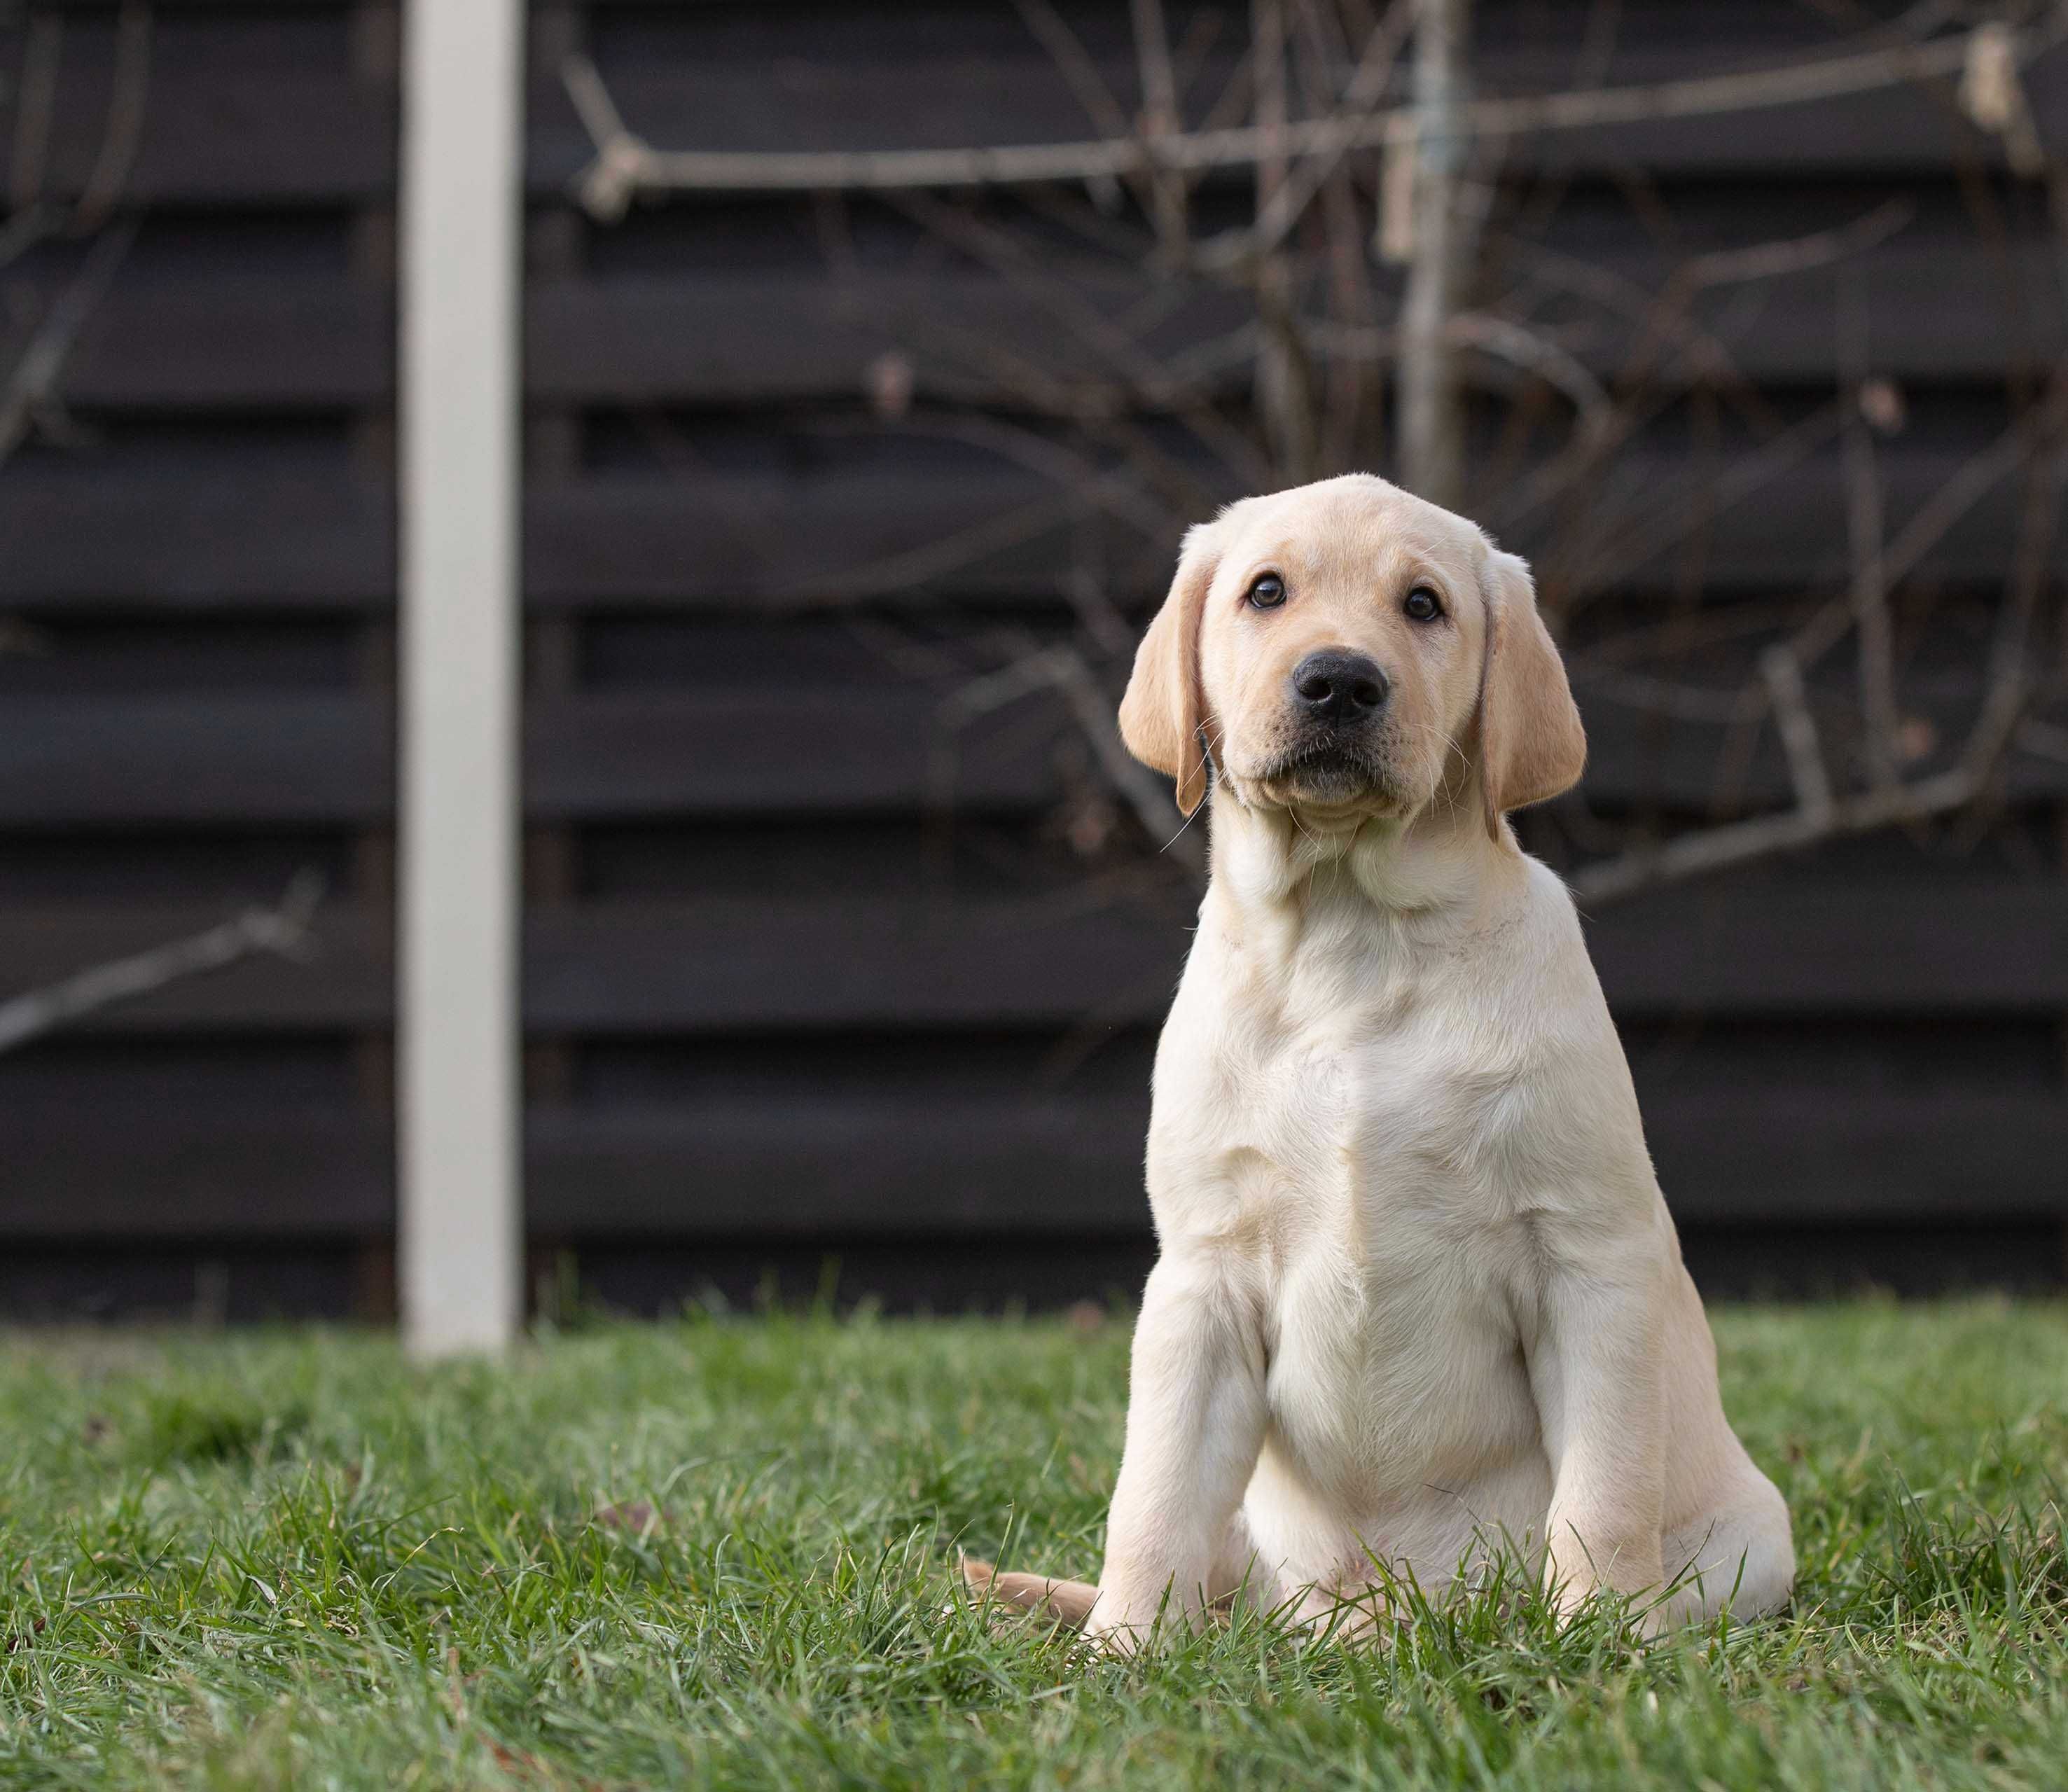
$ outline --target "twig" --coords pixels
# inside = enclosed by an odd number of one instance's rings
[[[62,52],[64,22],[62,14],[39,9],[29,15],[24,35],[20,68],[14,95],[15,125],[10,191],[10,210],[18,214],[35,209],[42,195]]]
[[[25,438],[33,418],[52,401],[66,362],[79,333],[97,307],[134,239],[137,226],[134,218],[105,230],[97,239],[71,282],[51,308],[24,351],[0,397],[0,464],[4,464]]]
[[[2019,466],[2031,450],[2033,435],[2062,428],[2068,414],[2068,365],[2057,377],[2055,393],[2037,417],[2013,423],[1988,447],[1961,465],[1911,515],[1888,544],[1883,557],[1881,575],[1886,586],[1893,587],[1907,576],[1960,519]],[[1791,643],[1801,664],[1811,666],[1842,638],[1850,625],[1853,613],[1850,593],[1827,603],[1803,625]]]
[[[82,234],[98,226],[113,209],[126,185],[140,140],[149,84],[153,18],[151,7],[142,0],[124,0],[117,18],[114,75],[105,128],[100,150],[77,204],[73,221],[73,230]]]
[[[2068,728],[2029,719],[2021,724],[2014,737],[2017,747],[2031,755],[2063,764],[2068,764]]]
[[[1044,267],[1025,242],[974,216],[926,194],[911,192],[893,202],[952,246],[1016,282],[1151,405],[1167,405],[1176,409],[1201,442],[1220,454],[1226,465],[1252,485],[1268,481],[1270,470],[1249,438],[1215,411],[1200,394],[1176,390],[1166,370],[1138,342],[1103,315],[1065,279]]]
[[[2006,599],[1993,636],[1984,701],[1963,752],[1964,763],[1979,781],[1990,774],[2013,739],[2032,696],[2030,638],[2042,594],[2047,584],[2058,527],[2066,454],[2056,422],[2056,437],[2027,470],[2019,533],[2006,585]]]
[[[1696,527],[1753,496],[1803,461],[1831,436],[1838,420],[1829,409],[1818,411],[1708,483],[1702,495],[1707,507],[1700,516],[1688,516],[1680,490],[1668,491],[1643,517],[1627,525],[1619,540],[1597,542],[1588,556],[1586,569],[1593,587],[1607,587],[1682,541]]]
[[[1117,731],[1114,701],[1101,686],[1082,658],[1073,650],[1062,649],[1052,651],[1048,662],[1052,678],[1110,782],[1122,793],[1152,837],[1162,838],[1164,852],[1195,871],[1204,871],[1206,857],[1204,837],[1183,824],[1174,834],[1166,832],[1178,817],[1163,785],[1130,754]]]
[[[1884,530],[1882,490],[1871,434],[1862,405],[1867,373],[1865,306],[1856,278],[1846,277],[1841,282],[1839,331],[1840,369],[1844,422],[1841,433],[1841,469],[1846,491],[1852,617],[1858,637],[1858,685],[1869,781],[1876,788],[1891,788],[1897,780],[1897,717],[1892,640],[1883,559]],[[1799,673],[1799,662],[1789,652],[1789,660]]]
[[[291,956],[301,955],[307,946],[310,925],[323,893],[323,879],[311,870],[297,874],[275,907],[250,910],[193,936],[80,971],[52,985],[0,1002],[0,1053],[7,1052],[93,1012],[145,995],[177,981],[226,967],[262,951]]]
[[[1834,807],[1834,796],[1798,662],[1786,646],[1776,643],[1762,652],[1760,664],[1791,774],[1798,811],[1806,823],[1820,827],[1828,822]]]
[[[1139,146],[1151,200],[1150,210],[1160,251],[1168,267],[1183,266],[1188,244],[1186,190],[1182,175],[1167,164],[1162,147],[1182,132],[1176,83],[1161,0],[1130,0],[1144,108]]]
[[[1807,785],[1797,760],[1807,711],[1804,703],[1793,744],[1780,691],[1775,690],[1777,714],[1797,788],[1797,806],[1788,812],[1693,833],[1586,867],[1570,882],[1582,902],[1610,900],[1656,883],[1680,880],[1842,835],[1854,835],[1954,813],[1978,804],[1986,796],[2006,751],[2026,740],[2032,727],[2024,715],[2032,696],[2028,638],[2050,555],[2064,468],[2064,452],[2057,441],[2031,470],[2005,609],[1993,637],[1984,702],[1954,768],[1911,784],[1896,783],[1819,805],[1814,800],[1814,780],[1823,776],[1821,761]],[[1770,690],[1794,673],[1798,692],[1800,660],[1785,649],[1787,664],[1763,658]],[[2042,415],[2042,426],[2060,429],[2060,404],[2068,381],[2059,381]]]
[[[1160,782],[1129,754],[1116,729],[1114,703],[1079,653],[1064,645],[1040,649],[964,686],[942,703],[938,715],[944,727],[956,728],[1044,687],[1055,690],[1064,697],[1073,722],[1092,749],[1109,783],[1127,802],[1152,837],[1165,840],[1165,851],[1195,872],[1204,870],[1204,842],[1186,829],[1168,834],[1177,814]]]
[[[1482,312],[1461,312],[1449,319],[1443,335],[1454,345],[1469,348],[1536,375],[1569,398],[1577,409],[1583,433],[1599,428],[1610,408],[1609,394],[1584,364],[1553,340],[1516,320]]]
[[[1595,429],[1606,422],[1614,404],[1600,381],[1583,362],[1558,343],[1518,320],[1482,312],[1461,312],[1447,320],[1443,335],[1449,346],[1470,349],[1537,377],[1570,400],[1579,413],[1583,429]],[[1380,328],[1348,328],[1326,324],[1311,324],[1304,327],[1305,339],[1325,356],[1366,362],[1390,362],[1403,358],[1406,351],[1402,331]]]
[[[1728,726],[1741,723],[1763,694],[1757,687],[1718,689],[1689,686],[1647,674],[1630,672],[1575,656],[1566,661],[1573,686],[1591,698],[1598,698],[1649,715],[1710,726]]]
[[[1288,257],[1261,256],[1249,268],[1258,344],[1254,368],[1254,409],[1281,476],[1297,483],[1313,477],[1317,446],[1309,363],[1300,337],[1293,266]],[[1251,0],[1255,121],[1272,145],[1281,145],[1289,114],[1284,0]],[[1280,149],[1274,149],[1256,163],[1254,212],[1260,220],[1271,213],[1284,186],[1291,165]]]
[[[1971,35],[1960,92],[1961,108],[1977,126],[1998,136],[2004,145],[2006,160],[2014,173],[2028,178],[2043,173],[2047,165],[2046,153],[2039,138],[2021,76],[2014,36],[2008,22],[1993,20],[1978,27]]]
[[[1094,61],[1049,0],[1014,0],[1023,22],[1049,55],[1096,129],[1111,137],[1128,135],[1128,124],[1123,110],[1105,83]],[[1117,209],[1122,199],[1118,181],[1109,175],[1088,182],[1094,204],[1103,212]]]
[[[1801,236],[1705,253],[1691,258],[1675,271],[1675,279],[1698,290],[1777,278],[1809,271],[1858,255],[1891,238],[1908,226],[1915,214],[1914,202],[1900,196],[1882,203],[1847,224]]]
[[[657,151],[624,126],[593,64],[578,55],[563,63],[563,78],[597,153],[577,183],[583,205],[600,221],[619,218],[638,191],[766,193],[963,188],[1122,178],[1158,169],[1194,173],[1252,165],[1268,153],[1301,160],[1380,147],[1413,116],[1398,107],[1358,117],[1325,116],[1291,123],[1279,141],[1255,125],[1162,135],[1151,146],[1136,138],[945,149],[808,152]],[[1743,112],[1826,100],[1961,73],[1969,64],[1972,30],[1921,44],[1883,47],[1752,71],[1626,86],[1479,100],[1463,110],[1460,127],[1476,140]],[[2055,4],[2037,29],[2016,35],[2010,55],[2021,67],[2052,47],[2068,30],[2068,8]]]
[[[1471,0],[1419,0],[1415,14],[1414,173],[1412,184],[1412,239],[1402,311],[1398,430],[1405,483],[1418,495],[1446,508],[1460,509],[1463,501],[1465,413],[1451,323],[1462,311],[1477,254],[1477,219],[1463,202],[1464,172],[1472,143],[1469,100]]]
[[[1655,885],[1678,882],[1838,837],[1862,834],[1959,811],[1974,800],[1983,785],[1968,769],[1960,768],[1883,792],[1870,792],[1834,803],[1821,820],[1797,809],[1697,831],[1659,845],[1645,846],[1586,867],[1568,880],[1582,903],[1597,903],[1625,897]]]
[[[1268,255],[1283,242],[1350,149],[1347,143],[1306,158],[1297,175],[1280,174],[1249,229],[1231,231],[1202,245],[1194,258],[1204,268],[1228,267]],[[1414,0],[1393,0],[1383,19],[1372,31],[1340,101],[1339,115],[1370,118],[1380,109],[1414,17]],[[1282,145],[1286,123],[1282,116],[1260,120],[1272,141]],[[1260,167],[1284,163],[1288,159],[1281,148],[1272,148],[1257,159]]]

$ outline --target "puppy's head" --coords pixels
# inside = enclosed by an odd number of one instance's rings
[[[1504,812],[1560,794],[1580,777],[1585,739],[1561,663],[1539,614],[1526,564],[1495,548],[1474,525],[1370,475],[1351,475],[1239,503],[1188,535],[1171,591],[1142,641],[1119,716],[1123,739],[1138,759],[1176,780],[1179,808],[1191,815],[1208,788],[1208,754],[1242,801],[1348,819],[1361,815],[1407,819],[1443,795],[1458,801],[1475,783],[1490,833]]]

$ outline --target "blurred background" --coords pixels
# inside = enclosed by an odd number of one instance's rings
[[[1185,526],[1231,497],[1353,467],[1384,471],[1466,511],[1534,561],[1594,743],[1582,790],[1518,821],[1526,845],[1574,880],[1692,1268],[1711,1293],[2058,1284],[2068,1268],[2068,761],[2061,541],[2068,20],[2060,7],[1814,0],[887,0],[881,5],[556,0],[530,11],[523,338],[523,1129],[530,1283],[548,1310],[781,1288],[951,1308],[1131,1294],[1151,1254],[1139,1169],[1151,1051],[1197,906],[1203,838],[1117,748],[1110,712]],[[393,1297],[397,9],[375,0],[12,3],[0,12],[0,1301],[6,1314],[388,1315]],[[943,151],[922,167],[825,152]]]

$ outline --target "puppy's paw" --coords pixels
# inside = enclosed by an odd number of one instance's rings
[[[1558,1627],[1562,1631],[1589,1615],[1600,1611],[1627,1628],[1640,1641],[1651,1641],[1663,1634],[1672,1624],[1667,1603],[1660,1599],[1656,1586],[1626,1590],[1599,1582],[1578,1586],[1569,1582],[1559,1589],[1555,1601]]]
[[[1117,1619],[1108,1621],[1096,1609],[1084,1627],[1088,1641],[1102,1655],[1117,1659],[1131,1658],[1142,1648],[1146,1634],[1142,1628]]]

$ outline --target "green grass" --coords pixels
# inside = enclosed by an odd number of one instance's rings
[[[1248,1619],[1129,1663],[1089,1658],[1066,1639],[945,1607],[955,1541],[1028,1566],[1094,1568],[1124,1399],[1125,1325],[707,1318],[540,1337],[507,1367],[409,1368],[386,1340],[348,1334],[12,1338],[1,1344],[0,1782],[10,1786],[2060,1786],[2068,1781],[2068,1572],[2058,1502],[2068,1474],[2068,1307],[1980,1302],[1721,1312],[1725,1396],[1742,1434],[1791,1499],[1803,1574],[1792,1617],[1637,1645],[1604,1616],[1558,1631],[1527,1593],[1490,1595],[1353,1647],[1329,1647]]]

